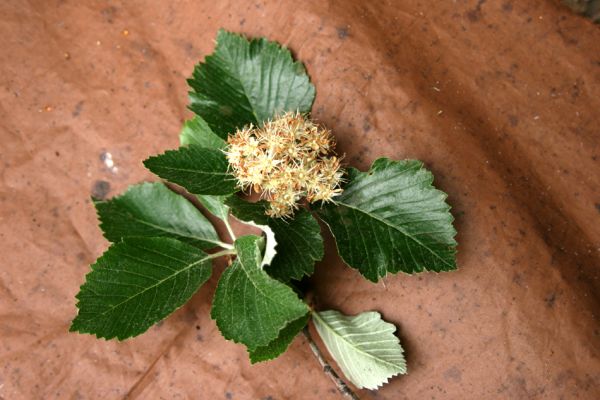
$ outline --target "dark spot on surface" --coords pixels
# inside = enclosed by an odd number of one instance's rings
[[[199,342],[203,342],[203,340],[204,340],[202,335],[201,334],[197,334],[196,336],[196,340]]]
[[[556,299],[556,293],[553,292],[547,296],[546,296],[545,300],[546,304],[549,308],[552,308],[554,306]]]
[[[568,30],[566,31],[559,27],[556,31],[567,44],[572,45],[577,45],[578,41],[577,37],[574,36],[573,33]]]
[[[131,42],[131,47],[137,51],[139,51],[143,56],[146,60],[151,60],[157,57],[158,54],[156,50],[149,44],[145,42]]]
[[[182,43],[182,46],[184,50],[189,57],[195,57],[197,56],[195,47],[194,47],[193,43],[187,41]]]
[[[503,11],[508,13],[512,12],[513,8],[513,7],[512,3],[508,2],[507,2],[502,5],[502,9]]]
[[[481,7],[485,2],[487,0],[479,0],[477,4],[474,9],[471,10],[466,13],[467,18],[472,22],[476,22],[480,20],[482,15],[481,11]]]
[[[80,114],[83,108],[84,101],[82,100],[76,104],[72,114],[73,117],[78,117]]]
[[[600,211],[600,203],[596,203],[595,206],[598,211],[599,213]]]
[[[106,21],[107,22],[112,24],[117,12],[117,8],[113,6],[111,6],[101,10],[101,13],[103,17]]]
[[[576,83],[572,86],[571,95],[572,99],[575,100],[580,95],[580,91],[579,87],[577,83]]]
[[[523,278],[521,274],[517,273],[516,272],[513,276],[512,280],[513,282],[514,283],[520,286],[522,286],[523,282]]]
[[[55,151],[55,154],[58,158],[60,156],[60,152],[59,151]]]
[[[460,382],[462,377],[462,374],[460,370],[455,366],[454,366],[444,372],[444,376],[446,380],[451,380],[455,382]]]
[[[98,199],[102,200],[105,199],[108,194],[110,190],[110,183],[106,181],[102,180],[98,180],[94,182],[91,193],[92,197]]]
[[[233,398],[233,394],[230,392],[225,392],[225,398],[228,400],[234,399]]]
[[[198,325],[195,326],[196,330],[200,330],[200,326]]]
[[[243,18],[239,21],[239,25],[241,26],[245,26],[244,25],[246,21],[246,20],[247,19]]]
[[[513,115],[509,115],[508,118],[509,122],[512,127],[516,127],[518,125],[519,121],[517,117],[518,116]]]
[[[273,400],[275,399],[271,396],[269,395],[267,396],[261,399],[264,400]]]
[[[368,133],[371,129],[371,125],[369,121],[366,118],[363,122],[363,124],[362,128],[364,133]]]
[[[341,27],[337,28],[337,34],[339,39],[344,40],[349,36],[349,32],[348,27]]]
[[[76,390],[74,394],[74,397],[72,397],[76,400],[83,400],[85,398],[80,392]]]

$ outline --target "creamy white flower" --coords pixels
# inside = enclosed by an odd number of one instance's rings
[[[251,125],[229,136],[226,154],[233,173],[236,177],[241,189],[258,191],[270,204],[267,214],[273,217],[290,217],[299,206],[298,202],[304,197],[310,202],[322,201],[327,202],[342,192],[340,184],[343,173],[340,167],[340,159],[334,155],[335,143],[330,131],[317,125],[299,113],[287,113],[271,121],[267,121],[262,128],[256,128]]]

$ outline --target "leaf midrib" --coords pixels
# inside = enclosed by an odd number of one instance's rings
[[[215,255],[209,255],[205,257],[190,264],[184,268],[172,274],[139,292],[119,303],[100,313],[94,315],[89,318],[81,320],[84,321],[89,321],[113,311],[115,309],[139,296],[148,291],[160,285],[166,281],[173,278],[183,272],[184,272],[205,261],[215,258]]]
[[[226,58],[228,62],[233,68],[228,68],[234,77],[238,82],[242,90],[242,93],[250,107],[250,111],[254,117],[255,121],[259,126],[263,123],[259,119],[256,113],[256,105],[252,102],[247,89],[241,77],[242,75],[238,68],[235,67],[238,63],[231,56],[228,52],[222,55],[227,55],[227,57],[223,57],[224,61]],[[251,44],[245,43],[247,46],[244,50],[246,57],[247,55],[245,62],[251,61],[255,60],[250,57],[250,48]]]
[[[333,329],[329,325],[324,319],[319,316],[318,312],[313,312],[313,316],[320,320],[324,327],[326,327],[328,331],[332,332],[336,336],[342,339],[346,343],[353,348],[358,352],[367,356],[373,359],[396,368],[400,368],[403,366],[395,364],[383,359],[374,356],[357,347],[351,342],[347,340]]]
[[[207,239],[192,235],[187,236],[179,232],[173,231],[168,229],[144,220],[137,218],[132,212],[128,210],[127,214],[134,220],[139,222],[143,224],[167,233],[175,235],[179,237],[195,239],[199,241],[210,243],[217,245],[221,244],[221,241],[215,240]],[[208,224],[209,223],[207,219]]]
[[[231,174],[227,172],[217,172],[207,171],[196,169],[183,168],[175,167],[164,165],[159,165],[158,168],[166,169],[171,170],[189,172],[193,172],[198,174],[217,175],[225,175],[230,176]],[[229,179],[232,180],[234,179]]]
[[[432,249],[423,243],[415,237],[405,231],[399,226],[394,225],[378,216],[367,211],[353,206],[349,204],[342,201],[338,201],[338,203],[353,210],[357,211],[370,217],[388,226],[404,235],[412,240],[430,252],[434,256],[441,261],[446,265],[452,268],[454,266],[439,255]]]

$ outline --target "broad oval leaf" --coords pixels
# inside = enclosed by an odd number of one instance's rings
[[[344,375],[358,388],[376,389],[397,374],[405,374],[407,370],[402,348],[398,339],[394,334],[397,327],[382,320],[379,312],[367,312],[354,316],[346,316],[333,310],[318,312],[313,312],[313,321],[318,332],[329,352],[343,371]]]
[[[200,116],[196,116],[193,118],[185,122],[180,134],[180,144],[184,146],[192,144],[198,145],[206,148],[221,149],[225,148],[227,144],[225,140],[214,133],[205,121]]]
[[[282,47],[278,43],[269,41],[264,38],[249,40],[240,35],[222,30],[218,33],[215,52],[205,58],[205,62],[197,65],[188,83],[193,90],[189,92],[190,102],[189,108],[204,119],[215,133],[225,139],[229,133],[234,133],[236,129],[251,123],[256,126],[284,111],[292,111],[309,112],[315,96],[315,88],[311,83],[302,63],[293,61],[290,51]]]
[[[323,258],[324,252],[324,246],[319,225],[311,213],[303,209],[297,211],[292,219],[270,218],[265,215],[267,203],[263,201],[252,203],[243,200],[235,195],[225,201],[231,208],[232,214],[241,221],[253,221],[260,228],[268,227],[273,233],[277,244],[275,258],[264,268],[270,275],[285,282],[295,279],[299,281],[302,277],[312,275],[315,263]]]
[[[187,302],[200,286],[208,280],[211,274],[211,256],[194,247],[176,240],[167,238],[131,238],[111,246],[91,267],[92,271],[87,274],[85,282],[77,295],[79,311],[69,330],[93,334],[100,338],[110,339],[115,337],[121,340],[141,334],[153,325],[166,317]]]
[[[281,331],[291,322],[297,320],[307,314],[308,308],[290,287],[270,277],[265,271],[260,268],[262,254],[260,246],[263,239],[253,235],[249,235],[238,238],[235,243],[237,257],[233,264],[224,271],[217,286],[212,306],[211,315],[225,338],[246,345],[250,353],[260,347],[268,345],[279,337]]]
[[[221,242],[212,224],[199,212],[197,208],[186,199],[170,190],[163,183],[144,183],[132,186],[123,194],[106,201],[94,201],[100,221],[100,226],[106,238],[112,242],[117,242],[124,238],[137,237],[171,237],[202,248],[211,248],[216,246]]]
[[[455,231],[449,205],[445,202],[446,194],[432,187],[433,176],[418,160],[393,161],[384,157],[375,161],[368,172],[360,172],[355,169],[349,169],[349,181],[342,194],[334,199],[335,204],[327,204],[317,210],[318,214],[327,224],[334,235],[340,256],[350,266],[357,269],[368,279],[375,282],[386,274],[399,272],[412,273],[428,270],[443,271],[456,269],[456,250]]]
[[[237,191],[235,178],[228,171],[228,164],[225,154],[220,150],[201,147],[193,144],[186,147],[182,147],[177,150],[170,150],[160,155],[154,156],[145,160],[144,164],[151,172],[168,181],[178,184],[193,194],[222,195],[232,194]]]

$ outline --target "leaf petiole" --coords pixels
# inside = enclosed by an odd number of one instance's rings
[[[208,259],[213,259],[218,258],[222,256],[233,255],[237,254],[237,253],[233,246],[222,242],[221,247],[222,247],[226,248],[223,250],[209,255]]]
[[[236,236],[229,222],[229,213],[227,216],[223,221],[230,236],[232,241],[234,241],[236,240]]]

